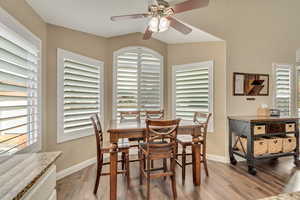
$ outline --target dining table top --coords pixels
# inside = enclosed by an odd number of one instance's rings
[[[108,131],[109,132],[117,132],[126,130],[126,131],[130,130],[131,131],[144,131],[146,128],[146,124],[145,120],[130,120],[122,121],[122,122],[119,120],[111,120],[109,124]],[[181,120],[179,124],[179,128],[192,128],[200,124],[197,124],[191,120]]]

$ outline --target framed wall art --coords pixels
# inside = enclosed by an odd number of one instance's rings
[[[269,94],[269,75],[267,74],[257,74],[243,73],[239,73],[235,72],[233,75],[233,95],[236,96],[268,96]]]

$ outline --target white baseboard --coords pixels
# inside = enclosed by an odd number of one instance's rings
[[[215,155],[211,154],[207,154],[207,159],[213,161],[224,163],[229,163],[229,159],[224,156]]]
[[[56,179],[59,180],[78,171],[80,171],[80,170],[85,168],[95,163],[96,163],[97,160],[96,157],[94,158],[92,158],[77,164],[63,170],[58,172],[57,175]]]

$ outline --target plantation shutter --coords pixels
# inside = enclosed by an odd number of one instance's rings
[[[37,142],[37,139],[40,132],[39,87],[39,77],[40,51],[38,46],[20,36],[3,25],[0,25],[0,156],[14,153]]]
[[[138,93],[139,89],[138,80],[139,60],[139,56],[138,52],[133,51],[131,52],[125,52],[117,56],[117,90],[116,94],[117,104],[117,108],[118,116],[120,111],[134,111],[138,110],[139,106],[138,105]]]
[[[161,106],[160,98],[162,94],[161,91],[161,76],[160,78],[161,72],[161,62],[160,58],[148,53],[141,53],[140,57],[141,61],[141,65],[140,90],[140,102],[142,110],[160,110]]]
[[[282,116],[283,115],[289,115],[291,114],[292,94],[292,75],[291,68],[287,66],[283,66],[277,65],[275,68],[275,78],[274,76],[275,82],[275,107],[280,110]]]
[[[64,133],[71,133],[78,132],[83,130],[92,128],[90,117],[93,114],[99,114],[100,106],[100,85],[99,81],[100,75],[99,66],[93,66],[82,63],[72,60],[66,59],[64,62]]]
[[[156,54],[149,51],[143,48],[135,48],[119,52],[115,58],[116,82],[115,88],[116,100],[115,107],[116,117],[119,118],[120,111],[134,111],[141,110],[139,111],[152,110],[160,110],[162,101],[162,83],[161,81],[162,75],[161,71],[162,67],[162,58]]]
[[[194,112],[198,111],[200,112],[204,112],[208,113],[210,108],[209,103],[209,71],[208,67],[201,67],[193,66],[191,67],[184,67],[176,69],[176,117],[186,120],[192,120],[193,118]]]

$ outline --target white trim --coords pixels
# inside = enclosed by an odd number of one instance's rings
[[[173,65],[172,68],[172,103],[171,101],[172,106],[171,115],[174,119],[176,116],[176,78],[175,80],[176,74],[176,70],[182,68],[198,69],[201,68],[208,67],[209,73],[209,99],[208,99],[210,103],[209,104],[209,112],[212,113],[211,122],[209,125],[208,130],[210,132],[214,132],[214,85],[214,69],[213,71],[214,65],[214,61],[212,60],[210,61],[209,61],[194,63],[178,65]]]
[[[160,103],[161,109],[163,109],[164,103],[164,58],[162,55],[155,51],[149,48],[142,46],[132,46],[128,47],[125,47],[113,52],[113,84],[112,89],[113,93],[112,95],[113,99],[112,106],[112,119],[116,119],[117,114],[116,110],[117,100],[116,96],[117,90],[117,57],[121,54],[128,51],[134,52],[135,50],[137,53],[142,49],[155,55],[156,56],[160,59],[160,68],[161,72],[160,77]]]
[[[66,134],[64,132],[64,97],[63,99],[64,93],[64,62],[65,58],[73,60],[95,66],[99,66],[100,75],[99,79],[100,83],[99,87],[100,103],[100,111],[99,109],[101,123],[103,124],[104,120],[104,94],[105,90],[104,83],[104,63],[101,61],[84,56],[68,51],[58,48],[57,51],[57,143],[60,143],[80,138],[93,135],[93,130],[89,129],[71,134],[70,133]]]
[[[225,163],[230,163],[229,159],[224,156],[215,155],[211,154],[207,154],[207,160],[218,162]]]
[[[41,151],[42,147],[42,140],[43,134],[42,136],[43,127],[42,120],[43,122],[42,97],[42,87],[43,89],[42,78],[42,43],[41,39],[34,34],[29,30],[22,24],[8,13],[7,11],[0,7],[0,27],[10,32],[10,35],[6,35],[9,37],[13,37],[15,36],[22,40],[21,43],[25,43],[33,48],[37,48],[38,53],[37,76],[37,86],[38,84],[37,93],[38,100],[37,115],[38,120],[37,135],[37,142],[21,150],[20,152],[34,152]]]
[[[272,99],[273,107],[276,108],[276,92],[277,94],[276,87],[276,68],[285,68],[290,69],[290,74],[291,78],[290,82],[291,86],[290,91],[291,89],[291,93],[290,114],[293,115],[294,115],[296,111],[296,101],[295,103],[297,96],[296,98],[295,92],[294,92],[297,87],[296,85],[295,87],[295,72],[294,68],[292,64],[280,63],[273,63],[272,66],[272,82],[273,87],[272,91],[273,91]]]
[[[67,176],[72,174],[85,168],[96,163],[97,161],[96,157],[89,159],[74,165],[70,167],[58,172],[57,175],[56,180],[59,180]]]

